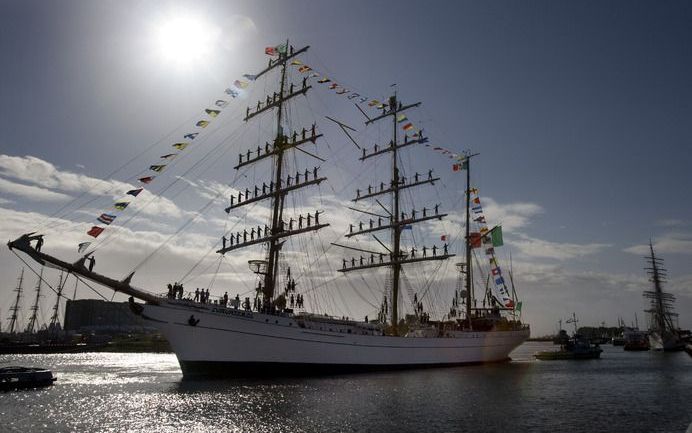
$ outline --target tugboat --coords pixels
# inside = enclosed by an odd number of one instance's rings
[[[534,354],[535,358],[541,360],[569,360],[596,359],[600,357],[602,350],[598,344],[592,344],[589,340],[582,337],[577,331],[577,325],[578,321],[574,312],[573,317],[566,322],[569,323],[574,323],[574,335],[570,338],[565,330],[560,331],[555,343],[560,345],[560,350],[544,351],[539,351]]]
[[[6,391],[31,388],[35,388],[51,386],[56,379],[50,370],[39,368],[32,368],[16,366],[4,367],[0,369],[0,391]]]

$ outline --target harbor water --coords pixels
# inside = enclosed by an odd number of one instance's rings
[[[624,352],[621,347],[604,346],[603,359],[582,361],[535,361],[531,354],[552,346],[546,343],[525,343],[512,354],[513,361],[501,364],[310,378],[211,381],[183,380],[174,354],[103,353],[0,356],[0,366],[17,365],[47,367],[59,378],[53,387],[45,389],[0,393],[0,432],[383,432],[685,432],[692,421],[692,358],[684,353]]]

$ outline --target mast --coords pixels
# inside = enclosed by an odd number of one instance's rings
[[[276,281],[276,274],[274,270],[278,268],[278,258],[280,245],[277,239],[272,239],[269,241],[268,266],[265,276],[264,288],[265,286],[264,298],[268,300],[272,300]],[[284,196],[279,196],[272,199],[272,218],[271,233],[274,233],[279,224],[283,215]],[[283,111],[283,102],[280,98],[277,108],[277,130],[275,139],[275,143],[279,143],[283,141],[282,115]],[[276,164],[275,177],[274,181],[275,185],[280,185],[282,178],[283,158],[284,152],[279,145],[279,149],[276,158]],[[280,83],[280,94],[284,95],[286,72],[286,63],[281,64]],[[288,47],[288,39],[285,46]]]
[[[49,328],[53,331],[57,331],[56,327],[59,326],[59,305],[62,294],[63,287],[65,282],[67,281],[67,277],[63,278],[62,272],[59,277],[59,281],[57,287],[57,292],[56,301],[53,308],[53,313],[51,318]]]
[[[41,290],[43,275],[43,268],[42,266],[40,273],[37,283],[36,290],[36,294],[34,303],[31,308],[31,315],[26,331],[28,333],[33,333],[36,325],[38,309],[39,309],[39,302]]]
[[[284,169],[286,153],[306,143],[315,143],[323,135],[317,133],[315,124],[300,131],[293,131],[290,136],[284,133],[283,116],[285,103],[296,96],[305,95],[311,88],[305,77],[300,86],[287,83],[287,65],[289,60],[308,50],[309,45],[294,52],[287,39],[285,49],[279,51],[279,59],[269,61],[268,67],[256,75],[256,79],[273,69],[280,66],[279,91],[256,103],[256,108],[247,107],[245,119],[246,122],[258,115],[276,109],[276,134],[271,145],[268,141],[264,147],[258,146],[256,150],[250,150],[240,155],[235,170],[271,158],[274,176],[269,183],[263,182],[262,186],[256,185],[239,192],[237,196],[230,197],[230,206],[225,209],[227,213],[238,207],[264,200],[270,200],[271,216],[268,225],[230,234],[228,246],[224,235],[223,247],[216,252],[222,254],[237,249],[259,244],[264,244],[267,248],[266,261],[252,261],[253,271],[262,276],[263,286],[260,282],[265,307],[269,307],[273,301],[277,286],[278,266],[281,248],[286,238],[303,233],[318,230],[330,224],[319,224],[319,211],[299,216],[299,222],[295,229],[293,217],[286,223],[284,216],[284,202],[288,193],[306,187],[319,184],[327,178],[318,176],[318,167],[297,171],[294,178],[290,173],[285,177]],[[303,219],[308,222],[303,226]]]
[[[394,189],[393,194],[393,205],[394,225],[392,233],[393,241],[393,246],[392,251],[397,252],[401,251],[400,247],[401,227],[397,224],[399,215],[399,186],[398,153],[396,145],[391,153],[392,155],[392,176]],[[391,304],[392,304],[392,325],[396,335],[398,327],[398,315],[399,287],[401,268],[401,264],[395,261],[391,267],[392,277]],[[392,116],[393,128],[393,143],[397,143],[397,120],[396,116]],[[390,105],[396,108],[396,90],[393,97],[390,100]]]
[[[9,333],[14,333],[16,325],[20,299],[21,298],[22,288],[24,269],[22,268],[18,281],[18,286],[14,289],[17,293],[14,304],[10,309],[11,313],[9,331]]]
[[[465,214],[466,222],[465,236],[466,242],[466,279],[465,283],[466,287],[466,315],[468,327],[469,330],[473,330],[471,312],[472,308],[471,304],[473,297],[471,292],[472,278],[472,268],[471,263],[472,247],[470,237],[470,162],[470,158],[466,158],[466,189],[465,193],[466,205],[466,216]]]
[[[404,147],[429,141],[423,137],[422,130],[418,132],[418,137],[414,139],[405,134],[403,141],[399,141],[397,132],[398,114],[420,105],[420,102],[404,105],[398,101],[396,92],[389,99],[387,104],[382,104],[382,113],[374,118],[370,118],[364,123],[368,125],[391,116],[393,128],[392,139],[388,145],[380,146],[375,145],[369,152],[365,147],[359,160],[364,161],[369,158],[391,153],[391,179],[387,182],[388,186],[382,181],[379,186],[369,185],[362,195],[359,188],[353,202],[371,198],[387,212],[382,225],[383,216],[378,216],[377,223],[371,218],[365,228],[362,221],[357,224],[357,230],[352,223],[349,232],[345,236],[349,238],[358,235],[371,234],[387,252],[371,252],[369,258],[361,256],[357,264],[355,257],[351,259],[351,266],[347,267],[348,260],[343,259],[343,267],[338,271],[344,273],[358,270],[382,267],[390,267],[391,279],[391,327],[393,335],[398,335],[399,312],[398,303],[402,265],[410,263],[433,260],[444,260],[455,255],[448,254],[446,243],[442,254],[437,254],[438,247],[434,245],[432,255],[427,255],[428,247],[423,247],[422,253],[417,256],[415,246],[409,254],[401,249],[401,235],[404,227],[432,219],[441,219],[448,214],[440,214],[436,204],[433,209],[424,208],[417,214],[414,208],[407,214],[401,210],[400,195],[402,190],[427,184],[433,184],[441,178],[433,176],[433,171],[429,170],[427,177],[417,173],[408,180],[400,174],[398,163],[399,150]],[[389,230],[391,239],[389,247],[382,243],[373,233],[382,230]],[[391,194],[391,208],[387,209],[376,197],[386,194]],[[372,215],[373,213],[357,210],[361,212]],[[385,255],[390,258],[385,261]]]

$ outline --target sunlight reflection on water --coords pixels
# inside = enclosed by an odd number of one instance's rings
[[[551,431],[655,432],[684,431],[692,419],[692,360],[683,353],[670,356],[651,353],[626,354],[606,346],[602,360],[579,363],[546,363],[533,360],[532,353],[542,346],[530,342],[515,351],[513,363],[456,368],[298,379],[198,381],[183,380],[175,355],[166,354],[129,354],[107,353],[52,355],[17,355],[0,357],[0,363],[44,366],[52,369],[59,379],[56,385],[46,390],[0,394],[0,431],[36,432],[275,432],[392,431],[403,432],[434,431],[438,432]],[[492,415],[500,407],[504,416]]]

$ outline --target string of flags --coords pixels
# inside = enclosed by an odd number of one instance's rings
[[[155,164],[149,165],[149,171],[154,172],[150,175],[139,177],[138,182],[143,186],[127,191],[126,196],[136,197],[150,184],[155,180],[158,175],[165,171],[170,162],[189,146],[202,131],[197,130],[183,135],[183,141],[177,142],[171,145],[175,152],[159,156],[160,160]],[[251,82],[255,79],[255,75],[245,74],[242,77],[250,81],[238,79],[230,86],[223,91],[226,96],[215,100],[212,108],[205,108],[204,113],[205,117],[195,122],[195,127],[202,129],[207,127],[211,121],[220,115],[222,111],[230,102],[228,98],[234,99],[240,96],[244,90],[248,88]],[[132,198],[124,197],[114,203],[110,212],[99,215],[91,228],[87,230],[86,234],[91,237],[96,238],[103,233],[107,226],[111,225],[118,216],[118,212],[124,211],[132,202]],[[92,240],[86,240],[78,244],[78,252],[82,253],[92,244]]]
[[[388,104],[377,99],[366,96],[350,90],[317,71],[312,67],[303,63],[299,60],[295,59],[290,62],[290,65],[295,67],[298,72],[304,74],[309,78],[317,78],[317,83],[325,85],[329,90],[333,90],[335,94],[344,96],[356,104],[363,105],[375,109],[385,109]],[[464,154],[457,153],[441,146],[434,146],[428,143],[424,137],[422,128],[418,128],[408,118],[405,114],[402,113],[397,115],[397,121],[404,133],[414,139],[420,139],[424,146],[449,158],[459,162],[453,165],[453,170],[457,171],[461,169],[466,157]],[[286,44],[275,47],[267,47],[265,51],[268,55],[275,56],[286,52]]]
[[[502,229],[500,225],[489,230],[483,211],[478,189],[472,187],[469,192],[471,197],[471,210],[474,214],[473,221],[478,224],[479,231],[471,233],[469,241],[472,248],[485,248],[485,253],[489,262],[492,279],[497,293],[499,293],[502,304],[507,308],[515,308],[515,304],[510,295],[500,267],[496,260],[494,248],[503,245]]]

